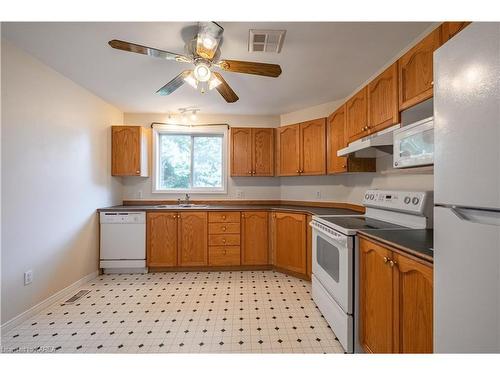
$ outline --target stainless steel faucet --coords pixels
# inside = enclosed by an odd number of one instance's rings
[[[180,199],[180,198],[176,201],[178,201],[178,205],[184,204],[187,205],[189,204],[190,195],[186,193],[185,195],[185,199],[183,200]]]

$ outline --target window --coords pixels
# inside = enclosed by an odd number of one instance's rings
[[[205,127],[197,127],[189,128],[180,126],[162,126],[154,129],[154,151],[155,167],[153,192],[226,192],[226,165],[225,161],[227,126]]]

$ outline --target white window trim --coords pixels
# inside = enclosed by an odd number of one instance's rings
[[[169,194],[189,193],[198,194],[227,194],[228,162],[228,125],[197,126],[171,125],[154,125],[153,128],[152,162],[153,166],[152,175],[152,193]],[[195,134],[218,135],[222,135],[223,139],[222,144],[222,187],[218,188],[205,188],[173,189],[159,189],[157,184],[159,175],[159,144],[159,135],[164,133],[183,134],[190,135]]]

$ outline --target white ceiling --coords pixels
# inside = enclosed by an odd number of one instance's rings
[[[224,77],[241,99],[234,104],[227,104],[216,91],[201,94],[186,84],[169,96],[159,96],[155,92],[189,65],[112,49],[107,43],[110,39],[120,39],[178,53],[184,53],[184,38],[192,36],[194,23],[165,22],[161,23],[127,23],[107,22],[103,23],[2,23],[2,36],[69,78],[125,112],[169,112],[181,107],[194,106],[200,107],[203,113],[216,113],[276,115],[343,98],[364,82],[428,27],[431,23],[342,23],[338,22],[312,23],[242,23],[220,22],[225,29],[221,53],[222,58],[264,62],[280,64],[284,73],[278,78],[272,78],[224,72]],[[287,29],[283,48],[281,54],[249,53],[247,45],[248,29]]]

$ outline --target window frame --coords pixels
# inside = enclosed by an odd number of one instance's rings
[[[153,163],[152,184],[152,193],[171,194],[187,193],[204,194],[227,194],[228,162],[228,125],[200,126],[178,125],[153,125],[153,146],[152,159]],[[198,136],[218,136],[222,138],[222,186],[214,188],[206,187],[193,187],[186,189],[177,189],[179,188],[166,189],[160,188],[158,184],[160,179],[160,164],[159,143],[161,134]],[[193,177],[193,163],[191,163],[190,176],[191,184]],[[194,142],[191,142],[191,160],[193,160],[193,148]]]

